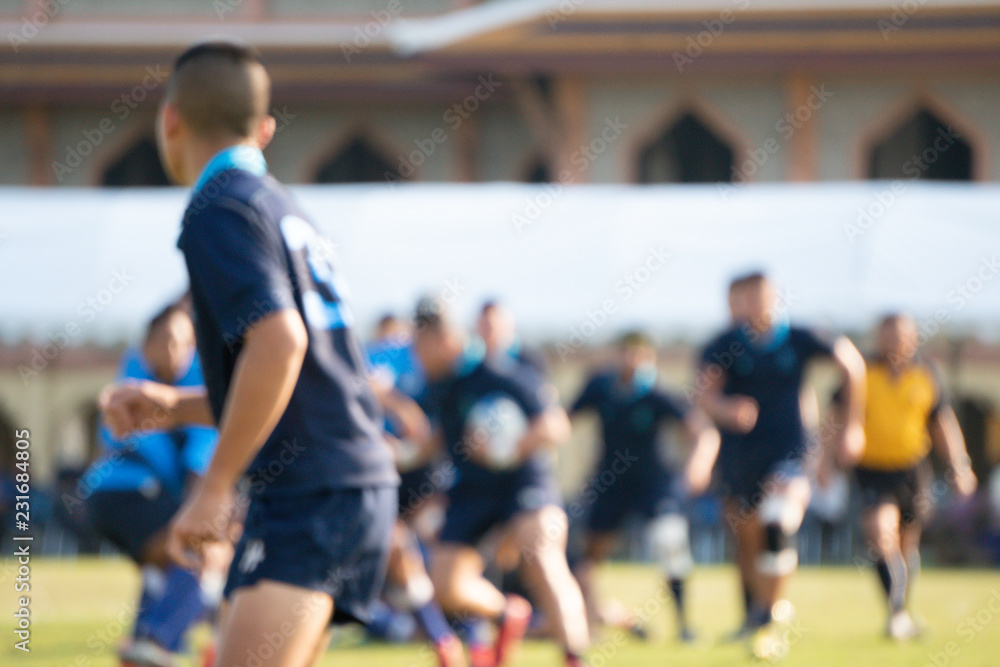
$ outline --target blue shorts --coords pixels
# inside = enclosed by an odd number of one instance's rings
[[[181,498],[161,488],[145,491],[135,490],[97,490],[87,499],[86,512],[96,532],[138,563],[142,562],[145,550],[151,538],[166,527],[181,505]]]
[[[333,597],[335,610],[331,623],[369,622],[373,604],[382,590],[388,563],[391,532],[396,521],[397,491],[395,485],[357,489],[325,489],[285,498],[259,497],[251,500],[242,537],[236,548],[225,591],[226,598],[238,588],[252,586],[261,580],[271,580],[326,593]]]
[[[476,481],[460,479],[448,492],[448,506],[444,525],[439,538],[440,542],[449,542],[475,546],[493,528],[504,524],[518,514],[537,510],[549,505],[561,506],[561,496],[553,475],[521,475],[505,473],[496,475],[486,484],[481,478]]]
[[[681,512],[684,507],[684,500],[678,480],[668,473],[661,474],[622,476],[604,488],[598,486],[600,479],[597,475],[585,487],[580,502],[584,502],[595,494],[586,525],[590,531],[600,533],[619,531],[630,516],[636,515],[648,520],[667,514]]]
[[[755,509],[767,495],[769,485],[778,482],[783,482],[803,475],[802,452],[785,457],[776,459],[750,460],[733,457],[730,461],[723,462],[720,479],[721,495],[735,501],[747,509]]]

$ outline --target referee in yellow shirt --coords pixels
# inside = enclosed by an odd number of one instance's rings
[[[889,605],[888,637],[898,640],[911,639],[920,632],[907,610],[908,588],[919,567],[919,544],[922,526],[933,508],[934,500],[931,490],[933,475],[928,458],[932,445],[949,466],[949,478],[959,496],[966,497],[975,491],[977,482],[971,468],[964,439],[953,409],[948,405],[934,370],[917,357],[918,331],[914,320],[910,315],[892,314],[882,320],[878,328],[876,357],[867,365],[867,400],[865,416],[866,445],[856,463],[856,474],[864,509],[864,525],[872,557]]]

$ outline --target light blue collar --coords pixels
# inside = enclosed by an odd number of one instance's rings
[[[246,171],[258,177],[266,175],[267,171],[267,164],[262,152],[257,148],[245,145],[236,145],[222,150],[212,157],[204,168],[194,187],[194,193],[198,193],[210,180],[220,172],[232,169],[238,169]]]
[[[462,353],[456,360],[453,367],[453,371],[456,377],[464,377],[472,373],[485,360],[486,354],[486,347],[483,341],[477,337],[473,337],[465,346]]]

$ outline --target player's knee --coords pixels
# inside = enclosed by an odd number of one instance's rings
[[[765,499],[759,509],[759,515],[763,530],[763,544],[757,562],[757,569],[764,574],[778,576],[788,574],[794,570],[798,563],[796,537],[802,518],[801,513],[793,503],[781,496],[772,496]]]
[[[650,542],[658,564],[664,575],[670,578],[684,578],[694,566],[690,547],[688,525],[687,519],[679,514],[669,514],[656,519],[650,524],[649,531]]]

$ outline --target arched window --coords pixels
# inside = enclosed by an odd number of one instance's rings
[[[162,166],[154,139],[149,136],[138,141],[105,170],[102,179],[102,185],[108,187],[127,187],[168,186],[170,182]]]
[[[727,143],[691,113],[686,112],[639,152],[639,183],[698,183],[727,182],[732,180],[734,151]]]
[[[355,183],[396,181],[405,180],[397,169],[363,138],[355,137],[349,141],[333,156],[320,166],[316,174],[316,183]]]
[[[921,108],[872,146],[868,167],[868,178],[883,179],[914,178],[940,180],[972,180],[973,160],[971,145],[944,121],[926,108]]]

